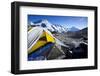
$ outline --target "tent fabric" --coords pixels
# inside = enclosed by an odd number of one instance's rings
[[[45,50],[43,48],[45,48],[48,44],[49,43],[57,44],[55,46],[60,52],[60,53],[64,54],[63,50],[62,50],[57,46],[60,45],[58,46],[69,47],[67,46],[59,40],[53,36],[51,32],[44,28],[40,27],[32,27],[34,28],[30,28],[32,29],[28,31],[28,51],[29,57],[28,55],[29,59],[29,60],[33,60],[31,59],[35,60],[37,56],[37,59],[39,55],[41,58],[40,54],[41,55],[45,52],[46,52],[47,49],[48,50],[52,47],[50,47]]]
[[[45,31],[46,34],[47,42],[55,42],[55,40],[51,35],[46,32]]]
[[[40,58],[41,56],[43,61],[45,58],[46,57],[47,57],[50,51],[54,45],[54,43],[50,43],[46,45],[36,50],[37,51],[29,55],[28,56],[28,60],[41,60],[41,58]],[[47,51],[47,49],[48,49],[48,50]]]
[[[35,27],[33,28],[29,31],[28,32],[28,49],[29,51],[36,42],[37,42],[41,35],[43,30],[39,28]]]
[[[37,41],[36,44],[27,52],[29,53],[33,52],[40,47],[44,46],[47,42],[45,41]]]
[[[38,41],[32,46],[30,50],[28,50],[28,53],[30,53],[34,51],[40,47],[41,47],[48,43],[49,42],[50,42],[54,43],[55,41],[55,40],[52,36],[47,33],[48,32],[43,31],[43,32]],[[42,39],[43,38],[45,39]]]

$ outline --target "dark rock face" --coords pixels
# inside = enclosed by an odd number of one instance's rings
[[[46,24],[42,23],[41,25],[42,27],[46,27]]]
[[[66,55],[67,56],[63,59],[77,59],[84,58],[88,58],[88,45],[84,44],[85,43],[80,43],[80,45],[79,46],[75,48],[75,47],[67,49],[65,48],[62,49],[67,51],[64,51]],[[72,51],[72,53],[69,52]]]
[[[80,47],[78,47],[74,49],[73,48],[73,53],[72,58],[87,58],[88,56],[88,46],[86,44],[82,43],[78,46]]]

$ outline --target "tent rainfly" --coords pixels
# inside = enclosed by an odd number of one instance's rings
[[[59,40],[53,36],[51,32],[44,28],[40,27],[35,27],[31,28],[28,32],[28,59],[29,61],[34,60],[42,60],[51,59],[55,59],[65,57],[65,54],[61,48],[61,46],[64,47],[69,47],[67,46]],[[55,53],[54,56],[53,55],[52,57],[53,53]]]

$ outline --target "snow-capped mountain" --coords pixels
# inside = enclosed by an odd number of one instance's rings
[[[75,27],[72,27],[67,30],[69,31],[74,32],[77,31],[81,30]]]
[[[67,32],[67,28],[65,28],[65,27],[61,25],[55,24],[50,23],[48,20],[44,19],[45,20],[41,20],[34,22],[30,22],[31,27],[32,26],[36,26],[45,28],[52,32],[57,32],[62,33],[63,32]]]

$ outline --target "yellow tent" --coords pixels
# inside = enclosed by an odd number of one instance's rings
[[[28,54],[32,53],[33,52],[37,49],[38,49],[43,46],[46,45],[46,44],[52,42],[50,43],[55,43],[55,40],[50,34],[43,30],[42,34],[39,39],[35,44],[35,45],[32,46],[31,49],[28,50]]]
[[[28,31],[28,36],[27,40],[28,46],[28,59],[31,60],[39,60],[40,57],[40,61],[43,56],[43,59],[55,59],[56,57],[56,59],[59,58],[57,59],[64,57],[65,57],[65,53],[63,51],[62,47],[64,47],[68,48],[68,46],[66,45],[58,39],[54,37],[52,33],[48,30],[46,28],[36,27],[32,27],[31,30]],[[55,55],[53,56],[51,55]],[[52,56],[52,58],[50,57]]]

